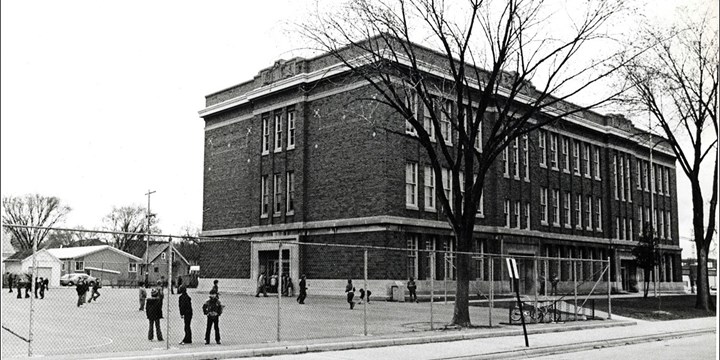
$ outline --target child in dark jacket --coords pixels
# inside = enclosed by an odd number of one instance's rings
[[[207,321],[205,337],[205,344],[210,344],[210,335],[212,327],[214,326],[215,334],[215,339],[217,344],[221,344],[220,340],[219,323],[219,316],[222,314],[223,308],[218,298],[218,294],[214,292],[211,292],[208,300],[204,303],[203,308],[203,312],[207,317]]]
[[[183,284],[178,287],[178,292],[181,294],[179,298],[179,310],[181,318],[184,320],[184,330],[185,334],[183,340],[178,344],[182,345],[192,343],[192,338],[191,323],[193,314],[190,296],[187,293],[186,288]]]
[[[162,304],[160,294],[156,288],[151,291],[151,295],[146,301],[146,312],[147,318],[149,322],[148,339],[152,341],[154,336],[153,331],[153,327],[155,327],[157,334],[157,338],[159,341],[163,341],[163,338],[160,326],[160,319],[163,318],[162,311]]]

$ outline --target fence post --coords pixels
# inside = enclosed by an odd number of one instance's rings
[[[577,264],[575,260],[571,260],[573,273],[574,291],[574,321],[577,321],[578,310],[577,305],[578,299],[577,278],[577,274],[576,267],[577,269]]]
[[[31,290],[34,295],[36,290],[37,272],[37,261],[36,257],[37,247],[37,231],[33,231],[35,238],[33,242],[32,269],[30,283],[31,281]],[[29,325],[28,348],[28,356],[31,357],[33,356],[33,352],[32,345],[34,338],[33,334],[34,318],[34,297],[32,294],[30,297],[30,308]]]
[[[612,319],[611,302],[611,274],[610,257],[608,257],[607,271],[608,275],[607,287],[608,295],[608,313],[607,318],[608,320]]]
[[[433,316],[433,312],[434,292],[434,288],[435,266],[436,261],[435,256],[435,252],[433,249],[431,252],[431,268],[430,275],[431,279],[430,304],[430,329],[434,331]]]
[[[281,305],[282,287],[281,282],[282,284],[282,270],[283,266],[282,247],[282,243],[278,243],[278,254],[279,256],[277,280],[276,282],[277,286],[277,334],[276,339],[279,343],[281,340]]]
[[[538,288],[537,290],[538,283],[537,279],[538,273],[538,255],[536,254],[534,259],[533,260],[533,269],[535,276],[535,280],[533,285],[534,291],[534,308],[537,309],[538,297]],[[539,322],[538,321],[537,317],[535,317],[534,322],[535,323]]]
[[[367,303],[369,299],[369,290],[367,284],[368,262],[368,252],[367,247],[364,251],[364,287],[366,295],[366,299],[363,303],[363,309],[364,335],[367,336]]]
[[[166,257],[168,264],[168,282],[170,293],[172,293],[172,264],[173,252],[172,237],[169,237],[168,255]],[[170,299],[169,294],[165,294],[168,295],[168,299],[166,299],[166,312],[167,316],[166,323],[166,350],[170,349],[169,343],[170,335],[170,322],[172,317],[170,315]]]
[[[493,262],[493,258],[491,257],[489,258],[490,266],[489,270],[490,280],[489,278],[490,287],[489,294],[490,292],[489,305],[489,326],[492,327],[492,317],[494,301],[494,277]]]

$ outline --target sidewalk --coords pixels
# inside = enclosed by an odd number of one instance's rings
[[[123,359],[187,359],[273,357],[273,359],[315,359],[321,351],[323,359],[407,358],[410,353],[415,360],[455,357],[468,357],[490,359],[512,358],[544,355],[588,349],[601,346],[613,346],[671,337],[686,336],[716,331],[716,317],[657,322],[618,320],[555,324],[528,327],[530,348],[525,347],[521,327],[484,328],[458,331],[448,331],[432,333],[406,334],[402,337],[384,336],[357,337],[337,339],[326,339],[237,346],[216,346],[183,350],[133,352],[106,354],[94,354],[86,358]],[[71,357],[46,357],[50,359],[75,359],[84,357],[75,355]]]

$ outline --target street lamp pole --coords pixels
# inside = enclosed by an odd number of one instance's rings
[[[147,284],[149,274],[149,239],[151,231],[150,226],[151,228],[151,217],[153,216],[150,211],[150,196],[157,191],[153,191],[147,190],[149,191],[145,194],[148,198],[147,209],[146,219],[147,217],[147,226],[145,238],[146,238],[146,242],[145,265],[145,287]]]

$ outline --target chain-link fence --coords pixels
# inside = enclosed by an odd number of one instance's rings
[[[2,357],[161,350],[210,344],[234,345],[421,332],[445,329],[453,318],[460,256],[468,258],[470,319],[476,327],[516,326],[522,315],[531,326],[542,326],[546,323],[606,318],[593,312],[593,301],[609,301],[609,260],[516,256],[519,280],[511,281],[503,255],[386,247],[382,244],[364,245],[333,243],[307,243],[286,237],[263,239],[199,239],[199,259],[190,261],[180,252],[176,236],[154,235],[123,251],[104,245],[20,251],[5,262],[2,298]],[[522,309],[517,306],[516,290],[522,298]]]

